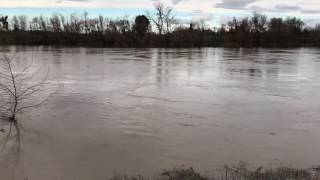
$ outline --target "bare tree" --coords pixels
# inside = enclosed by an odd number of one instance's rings
[[[20,30],[19,21],[17,17],[18,16],[13,16],[12,20],[11,21],[12,26],[14,31],[19,31]]]
[[[39,19],[40,26],[40,30],[43,31],[47,31],[48,29],[48,24],[46,19],[41,15]]]
[[[129,31],[130,31],[130,26],[131,28],[130,21],[129,22],[128,17],[124,17],[120,19],[117,19],[115,22],[116,28],[117,26],[118,32],[119,32],[123,34],[124,34]]]
[[[79,33],[77,34],[81,33],[82,27],[81,29],[82,24],[81,19],[76,15],[78,14],[74,13],[70,15],[70,29],[72,33]]]
[[[2,139],[0,139],[0,143],[1,147],[0,152],[4,151],[9,141],[14,140],[11,150],[19,152],[20,148],[21,125],[19,120],[18,122],[18,116],[22,115],[22,113],[31,108],[36,108],[41,106],[53,95],[59,90],[55,87],[63,87],[58,85],[49,84],[47,80],[49,72],[49,67],[48,69],[40,67],[36,69],[37,65],[34,63],[34,59],[22,58],[15,56],[8,56],[7,54],[3,53],[2,59],[0,56],[0,121],[1,125],[9,125],[4,129],[0,128],[0,133],[6,133],[7,135]],[[16,131],[16,134],[13,134],[13,127]]]
[[[153,14],[147,12],[148,17],[155,25],[158,31],[159,35],[161,35],[166,31],[167,33],[171,31],[171,28],[175,21],[175,17],[172,14],[173,9],[170,7],[166,7],[163,3],[159,2],[158,2],[154,4],[155,9],[155,13]]]
[[[53,14],[51,18],[50,19],[51,27],[53,32],[60,32],[62,31],[61,26],[61,22],[59,16],[57,14]]]
[[[103,34],[104,33],[105,25],[104,17],[100,15],[99,16],[99,24],[98,29],[101,34]]]
[[[173,14],[172,16],[173,9],[169,7],[168,6],[165,10],[164,16],[164,20],[166,28],[166,32],[169,33],[171,32],[172,28],[173,25],[177,24],[177,20]]]
[[[4,16],[6,17],[2,17],[1,16],[0,21],[2,25],[2,30],[3,30],[7,31],[9,27],[8,26],[8,16]]]
[[[22,15],[18,17],[20,25],[20,30],[25,31],[27,30],[27,17],[28,16]]]
[[[88,19],[88,12],[84,12],[83,16],[84,18],[84,30],[85,34],[89,34],[88,33],[90,30]]]
[[[27,63],[25,59],[21,60],[21,59],[14,56],[10,57],[6,54],[3,54],[3,56],[0,60],[0,112],[3,120],[10,123],[9,137],[11,133],[11,126],[13,125],[17,132],[17,137],[20,138],[20,130],[17,116],[26,110],[31,108],[35,108],[40,106],[54,93],[49,93],[47,79],[49,71],[47,70],[42,76],[40,75],[42,70],[36,70],[33,67],[33,60]]]
[[[256,33],[262,33],[266,31],[267,27],[267,16],[256,12],[254,12],[252,17],[251,20],[252,31]]]
[[[155,9],[156,11],[154,15],[150,14],[152,13],[147,12],[148,17],[155,25],[158,31],[159,35],[162,35],[164,22],[164,15],[163,17],[164,11],[164,5],[161,3],[156,3],[155,5]]]
[[[33,17],[31,23],[30,21],[29,27],[30,31],[39,31],[41,26],[39,23],[39,18],[37,17]]]

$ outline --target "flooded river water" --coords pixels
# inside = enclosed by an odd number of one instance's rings
[[[320,49],[225,49],[221,48],[195,49],[98,49],[92,48],[12,47],[18,57],[34,58],[37,65],[50,66],[49,82],[64,84],[62,88],[44,105],[37,109],[26,112],[19,117],[22,127],[20,153],[12,151],[10,146],[0,153],[0,175],[6,179],[20,179],[27,176],[30,180],[74,179],[78,180],[101,179],[117,174],[139,174],[151,175],[165,168],[170,168],[182,165],[191,166],[205,173],[209,173],[225,164],[232,164],[245,161],[253,165],[292,165],[296,167],[309,167],[320,164],[318,153],[320,149]]]

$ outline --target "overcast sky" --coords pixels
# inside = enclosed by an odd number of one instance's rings
[[[240,17],[250,15],[254,11],[258,11],[266,14],[269,16],[285,17],[286,16],[296,16],[301,18],[311,25],[316,23],[320,23],[320,0],[162,0],[163,3],[174,8],[177,16],[183,19],[202,19],[207,20],[209,24],[219,25],[234,16]],[[147,10],[151,10],[155,0],[0,0],[0,13],[9,15],[18,14],[23,14],[31,16],[43,14],[44,15],[49,15],[55,12],[67,14],[75,12],[80,13],[87,11],[91,16],[95,16],[99,14],[113,17],[127,15],[132,17],[138,14],[143,14]]]

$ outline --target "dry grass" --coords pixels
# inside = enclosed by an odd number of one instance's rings
[[[233,166],[225,166],[221,172],[214,177],[209,177],[202,175],[194,170],[193,168],[179,168],[170,170],[166,170],[161,173],[157,178],[151,178],[145,177],[140,175],[132,177],[126,175],[124,176],[115,176],[109,180],[320,180],[320,166],[318,167],[307,169],[297,169],[288,167],[270,168],[259,167],[257,168],[250,168],[244,163],[240,163],[239,165]]]

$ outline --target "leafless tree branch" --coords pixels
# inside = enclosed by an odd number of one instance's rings
[[[42,105],[53,95],[57,93],[57,91],[47,94],[51,91],[46,87],[50,85],[47,81],[49,73],[49,67],[45,74],[41,76],[40,71],[35,71],[33,67],[34,64],[33,57],[31,63],[19,62],[15,55],[10,57],[6,54],[3,54],[3,56],[0,60],[0,108],[1,118],[5,120],[10,123],[10,128],[8,133],[8,137],[4,139],[3,145],[5,146],[10,138],[11,134],[11,127],[14,127],[16,130],[16,140],[19,145],[20,143],[20,127],[17,116],[27,109],[40,107]]]

